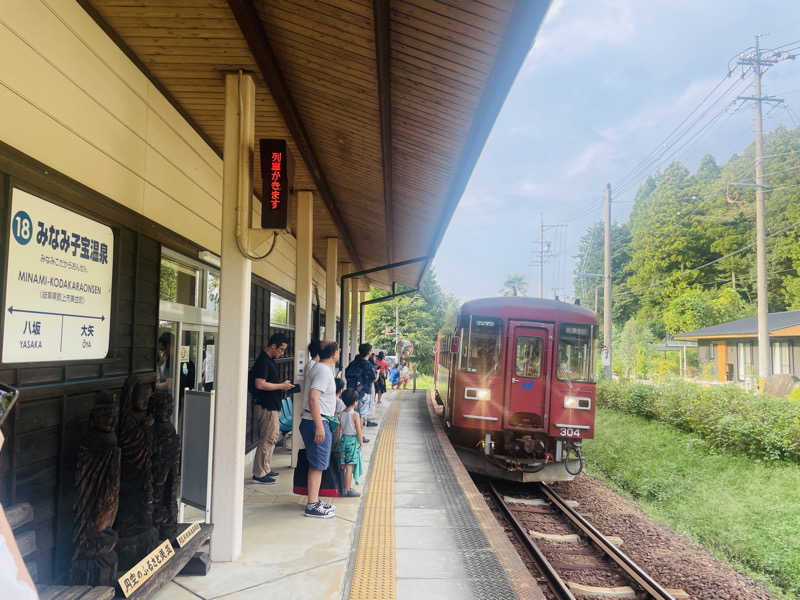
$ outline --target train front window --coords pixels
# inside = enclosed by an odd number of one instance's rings
[[[516,376],[528,378],[539,378],[541,374],[542,350],[542,338],[537,336],[518,336],[516,344],[515,370]]]
[[[459,360],[459,367],[462,371],[484,375],[494,374],[499,370],[502,340],[502,319],[482,317],[472,315],[462,324],[461,349]]]
[[[560,380],[588,382],[593,381],[592,349],[596,331],[595,326],[579,324],[559,324],[558,339],[557,376]]]

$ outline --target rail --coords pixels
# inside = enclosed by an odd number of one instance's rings
[[[657,600],[676,600],[669,592],[661,586],[630,558],[609,541],[594,527],[572,508],[545,483],[540,483],[539,488],[555,507],[559,510],[595,544],[653,598]]]
[[[547,583],[553,593],[557,596],[558,600],[576,600],[574,595],[566,584],[561,578],[536,544],[527,532],[525,528],[511,511],[502,497],[496,489],[493,483],[489,483],[490,490],[502,511],[517,533],[517,536],[524,545],[536,563],[543,576],[547,579]]]

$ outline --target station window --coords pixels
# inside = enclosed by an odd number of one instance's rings
[[[542,338],[537,336],[518,336],[516,339],[516,345],[515,368],[516,376],[528,378],[539,378],[541,374],[542,350]]]
[[[199,296],[198,292],[201,278],[201,271],[193,266],[186,265],[166,257],[162,256],[161,261],[160,286],[160,299],[165,301],[197,307]]]
[[[206,307],[208,310],[219,311],[220,289],[220,278],[218,273],[209,270],[207,273],[206,298]]]
[[[462,325],[459,361],[459,367],[462,371],[484,375],[494,374],[499,370],[502,344],[502,319],[470,315]]]
[[[588,382],[593,381],[593,346],[596,335],[596,327],[583,324],[560,324],[558,332],[558,338],[557,377],[562,380],[571,381],[583,381]]]
[[[294,329],[295,323],[295,303],[276,294],[272,293],[270,299],[270,324],[275,327],[290,329]]]

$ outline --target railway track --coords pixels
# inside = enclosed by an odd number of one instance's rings
[[[672,591],[665,589],[624,553],[611,541],[594,527],[546,484],[536,484],[545,504],[554,509],[557,514],[578,530],[580,538],[588,539],[595,548],[616,565],[636,589],[631,587],[632,597],[659,600],[674,600],[688,597],[681,591]],[[558,600],[576,600],[576,596],[607,597],[625,597],[622,588],[604,588],[589,586],[585,586],[565,581],[543,551],[502,494],[489,482],[490,492],[544,577],[551,592]],[[551,535],[551,539],[569,541],[576,536]]]

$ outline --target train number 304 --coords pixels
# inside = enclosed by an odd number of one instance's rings
[[[580,437],[581,435],[581,429],[565,428],[560,428],[560,436],[569,438]]]

